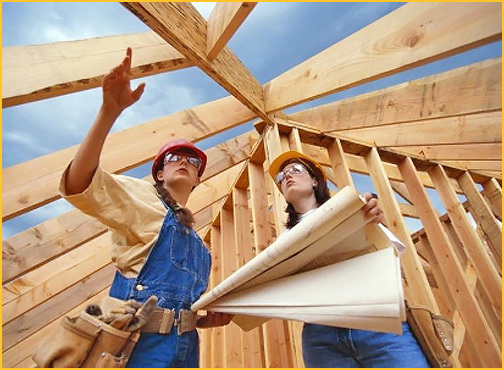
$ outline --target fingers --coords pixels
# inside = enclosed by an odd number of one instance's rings
[[[375,196],[373,196],[373,194],[368,192],[368,193],[363,194],[364,200],[365,198],[366,203],[362,208],[362,210],[366,216],[370,217],[374,217],[373,222],[378,223],[380,223],[384,218],[383,212],[382,211]]]
[[[129,74],[131,74],[131,65],[132,55],[132,51],[131,47],[128,47],[126,52],[126,56],[124,59],[122,63],[124,66],[124,71]]]
[[[132,93],[132,95],[134,102],[138,101],[142,95],[145,89],[146,84],[145,83],[141,83]]]

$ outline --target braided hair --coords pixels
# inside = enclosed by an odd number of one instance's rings
[[[181,224],[191,229],[195,221],[192,213],[189,209],[185,207],[181,207],[176,201],[168,190],[164,186],[163,181],[157,180],[154,185],[160,197],[173,212]]]

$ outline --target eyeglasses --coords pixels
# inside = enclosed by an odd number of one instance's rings
[[[301,164],[297,163],[296,163],[292,165],[292,166],[285,169],[277,174],[275,180],[277,184],[281,184],[282,182],[285,178],[288,172],[292,175],[298,175],[306,171],[308,172],[306,168],[306,167]]]
[[[194,166],[199,170],[202,164],[202,160],[198,157],[189,155],[190,154],[172,153],[171,152],[166,154],[164,160],[163,164],[165,164],[169,162],[178,162],[182,160],[184,158],[186,159],[188,163]]]

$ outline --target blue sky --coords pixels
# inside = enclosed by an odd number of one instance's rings
[[[346,3],[285,3],[266,2],[258,4],[228,44],[261,84],[266,82],[401,6],[400,2]],[[149,31],[149,28],[118,3],[102,2],[94,3],[30,3],[2,3],[2,43],[4,47],[53,42]],[[4,109],[2,113],[2,166],[6,167],[80,143],[90,126],[101,102],[101,93],[99,88],[83,92]],[[133,86],[146,81],[146,91],[139,102],[124,112],[112,130],[119,130],[229,95],[225,90],[195,67],[133,81]],[[501,55],[501,43],[495,43],[454,57],[348,90],[286,110],[286,112],[298,110],[429,75]],[[62,200],[3,224],[4,238],[43,221],[49,217],[71,208]],[[199,143],[205,149],[238,134],[251,130],[253,126],[249,123]],[[215,3],[193,3],[207,19]],[[148,165],[129,173],[135,176],[148,175]],[[367,183],[358,181],[358,187],[368,187]]]

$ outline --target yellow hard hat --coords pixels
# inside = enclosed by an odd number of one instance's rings
[[[309,170],[316,176],[326,181],[325,173],[321,165],[315,160],[297,151],[288,151],[281,154],[271,162],[269,169],[269,173],[271,177],[275,180],[277,175],[282,167],[284,163],[290,160],[299,159],[301,163],[307,165]],[[276,185],[280,188],[279,184]]]

